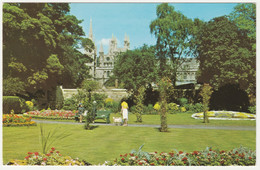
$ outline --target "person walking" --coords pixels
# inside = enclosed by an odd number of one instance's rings
[[[85,109],[82,104],[83,103],[80,103],[78,109],[79,122],[82,123],[83,116]]]
[[[121,110],[123,118],[123,126],[127,126],[128,124],[128,105],[124,100],[121,104],[122,108]]]

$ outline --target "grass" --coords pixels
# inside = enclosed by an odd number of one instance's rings
[[[128,153],[133,149],[137,149],[143,144],[145,144],[142,150],[150,152],[154,151],[163,152],[168,152],[174,149],[186,151],[202,150],[211,145],[215,149],[220,149],[227,150],[242,146],[248,147],[252,149],[256,149],[256,131],[244,131],[201,129],[170,129],[170,131],[166,133],[159,132],[157,128],[143,127],[132,127],[110,126],[98,126],[92,130],[84,130],[84,125],[74,124],[76,125],[52,124],[42,124],[47,131],[58,127],[60,132],[72,133],[70,136],[52,145],[64,155],[68,155],[74,158],[78,158],[83,159],[91,163],[96,165],[104,163],[107,160],[113,160],[121,154]],[[41,152],[40,137],[40,127],[39,124],[34,127],[3,127],[3,163],[5,164],[12,159],[22,159],[26,156],[27,152]],[[144,115],[143,120],[149,122],[149,115],[146,119]]]
[[[168,114],[167,119],[168,124],[171,125],[197,125],[216,126],[256,126],[256,121],[254,120],[210,120],[210,122],[209,124],[205,124],[201,122],[204,120],[200,120],[192,118],[191,115],[194,113],[178,113],[174,114]],[[141,123],[137,123],[136,120],[136,116],[133,114],[129,114],[129,124],[143,124],[160,125],[160,115],[142,115],[143,122]],[[112,113],[110,116],[110,121],[113,122],[113,117],[119,117],[122,115]],[[58,121],[71,122],[75,122],[75,120],[54,120],[50,119],[47,121]],[[97,122],[106,122],[101,119],[97,120],[95,121]],[[45,120],[43,119],[38,119],[41,120]]]
[[[204,123],[201,122],[204,120],[200,120],[192,118],[191,115],[194,113],[177,113],[175,114],[168,114],[167,117],[167,123],[170,125],[205,125]],[[207,126],[256,126],[256,121],[254,120],[210,120],[210,124],[206,124]],[[136,120],[136,116],[133,114],[129,114],[129,124],[155,124],[160,125],[160,115],[142,115],[143,122],[141,123],[137,123]],[[120,117],[120,114],[111,114],[110,118],[112,123],[112,117]]]

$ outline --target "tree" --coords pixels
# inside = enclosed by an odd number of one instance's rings
[[[200,92],[200,96],[202,97],[203,103],[203,123],[209,123],[208,114],[207,116],[209,109],[209,103],[211,96],[211,95],[213,91],[212,92],[212,87],[208,84],[204,84],[202,87],[201,91]]]
[[[247,91],[249,95],[250,99],[252,105],[255,105],[256,95],[256,74],[255,63],[256,58],[254,60],[253,57],[254,56],[256,57],[256,4],[252,3],[242,3],[235,6],[234,10],[230,15],[230,20],[234,22],[241,31],[248,37],[250,41],[248,42],[250,43],[252,47],[250,51],[250,52],[252,56],[253,64],[254,66],[249,70],[250,72],[250,81],[249,87]]]
[[[182,13],[175,11],[173,6],[169,6],[166,2],[157,6],[156,14],[158,18],[151,22],[150,27],[150,33],[154,34],[157,39],[156,46],[156,53],[159,59],[160,63],[160,77],[166,77],[164,76],[170,77],[175,87],[177,69],[186,57],[191,57],[194,51],[195,45],[196,45],[193,36],[193,24],[192,20],[185,17]]]
[[[201,35],[197,37],[199,42],[198,47],[198,59],[200,62],[198,81],[201,82],[210,84],[216,89],[226,84],[239,84],[241,89],[245,90],[249,93],[255,93],[255,70],[256,68],[255,63],[256,57],[251,53],[252,49],[250,43],[250,39],[246,36],[243,33],[236,25],[225,16],[221,16],[213,19],[206,24],[201,31]]]
[[[78,59],[83,63],[86,57],[78,51],[79,45],[82,40],[84,33],[81,26],[78,25],[83,21],[78,20],[75,16],[69,15],[69,3],[4,3],[3,8],[3,75],[4,80],[9,77],[18,78],[24,83],[24,91],[32,97],[35,97],[36,93],[42,93],[47,102],[49,94],[57,85],[68,84],[72,85],[80,84],[79,80],[83,80],[82,76],[77,76],[78,73],[87,72],[87,67],[83,64],[78,64]]]
[[[125,88],[131,93],[132,93],[136,96],[138,92],[138,89],[142,86],[146,87],[149,83],[154,82],[156,82],[156,59],[155,59],[153,47],[149,47],[145,45],[139,49],[134,50],[132,51],[128,51],[119,55],[115,63],[115,65],[113,71],[114,75],[114,79],[118,79],[119,83],[123,83]]]
[[[145,88],[146,87],[142,86],[138,89],[138,95],[137,93],[135,104],[136,102],[136,110],[135,108],[136,113],[135,113],[137,118],[137,122],[142,122],[142,116],[144,108],[143,101],[144,103]]]

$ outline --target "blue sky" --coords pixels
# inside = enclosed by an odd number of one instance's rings
[[[127,34],[130,38],[130,50],[141,46],[144,44],[155,45],[156,41],[155,37],[150,33],[149,26],[152,20],[156,19],[156,6],[160,3],[70,3],[71,10],[71,14],[76,16],[79,20],[84,20],[81,25],[88,38],[89,33],[89,29],[90,19],[92,19],[92,23],[94,39],[98,49],[99,49],[101,41],[104,48],[106,54],[108,50],[109,38],[110,40],[113,34],[117,38],[118,42],[118,47],[123,47],[123,43],[125,34]],[[204,21],[208,21],[216,17],[230,14],[233,10],[237,3],[169,3],[174,6],[176,11],[179,11],[187,17],[193,19],[198,18]]]

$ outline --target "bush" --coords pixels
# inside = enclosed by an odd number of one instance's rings
[[[167,109],[170,114],[175,114],[179,109],[178,105],[175,103],[169,103]]]
[[[181,107],[182,106],[183,106],[188,103],[188,100],[185,98],[179,98],[178,101]]]
[[[153,115],[158,113],[154,110],[154,109],[152,104],[148,104],[148,106],[144,106],[144,114],[146,114]]]
[[[61,109],[66,110],[77,110],[78,109],[77,106],[78,108],[78,103],[76,102],[77,101],[72,98],[69,98],[64,100],[63,108]]]
[[[249,112],[253,114],[256,114],[256,106],[249,106],[248,109]]]
[[[203,104],[199,103],[195,103],[197,104],[185,104],[184,107],[188,110],[186,111],[196,112],[194,113],[203,112]]]
[[[256,152],[244,147],[236,148],[232,150],[228,151],[220,150],[212,150],[209,146],[203,151],[195,151],[186,153],[182,151],[170,151],[169,153],[161,152],[162,153],[154,152],[145,152],[140,149],[142,146],[139,149],[138,151],[133,151],[130,153],[123,154],[118,158],[113,161],[106,161],[104,165],[123,166],[121,165],[128,166],[229,166],[233,165],[238,166],[236,165],[247,166],[254,166],[256,162]]]
[[[22,108],[21,105],[22,99],[18,98],[20,97],[14,96],[3,96],[3,114],[7,114],[11,112],[11,110],[14,110],[14,113],[20,113],[22,112]]]

